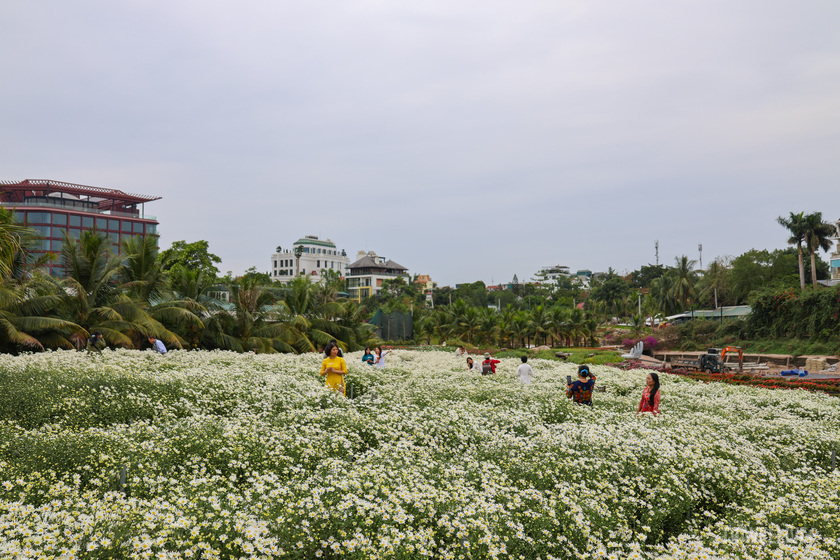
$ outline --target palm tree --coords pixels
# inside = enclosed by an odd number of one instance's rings
[[[499,340],[501,331],[500,326],[501,317],[497,311],[493,308],[486,307],[481,309],[480,316],[480,324],[479,328],[480,338],[490,344],[496,342],[498,346],[501,341]]]
[[[805,283],[805,277],[803,256],[802,245],[805,240],[805,233],[806,229],[804,211],[797,214],[790,212],[789,218],[778,217],[777,222],[788,230],[791,234],[788,240],[788,244],[797,246],[800,281],[800,288],[804,291]]]
[[[11,275],[15,260],[22,247],[21,238],[26,235],[28,228],[19,225],[15,223],[13,213],[5,208],[0,208],[0,277],[5,278]]]
[[[568,321],[570,310],[555,305],[549,312],[550,329],[549,334],[553,338],[554,342],[553,346],[558,346],[557,342],[563,340],[570,339],[568,325]]]
[[[822,212],[815,212],[806,216],[803,223],[804,239],[810,255],[811,271],[811,283],[815,286],[817,282],[816,269],[816,253],[820,248],[824,251],[830,250],[832,244],[830,239],[836,232],[834,225],[823,221]]]
[[[458,323],[459,333],[459,338],[467,337],[467,343],[472,344],[473,337],[480,327],[481,317],[479,312],[475,307],[470,307],[465,310]]]
[[[511,322],[510,328],[514,339],[518,339],[520,343],[520,346],[525,347],[526,343],[525,341],[529,334],[529,320],[526,313],[523,311],[517,311],[515,314]]]
[[[568,324],[568,332],[573,346],[577,345],[578,341],[582,338],[586,338],[590,334],[587,328],[583,311],[577,308],[573,308],[569,315]]]
[[[695,279],[695,273],[692,269],[697,262],[689,259],[684,255],[678,258],[675,258],[676,266],[673,272],[675,281],[673,288],[673,297],[680,302],[683,310],[686,309],[688,301],[695,297],[694,283]]]
[[[110,344],[131,348],[139,347],[148,335],[162,340],[169,347],[181,347],[181,343],[177,336],[148,314],[141,304],[133,300],[119,290],[116,282],[121,271],[122,262],[119,256],[111,254],[109,240],[103,235],[93,232],[83,232],[78,241],[66,235],[61,256],[66,276],[61,283],[63,290],[62,312],[65,318],[89,331],[99,330]]]
[[[123,257],[121,262],[120,275],[122,283],[121,287],[129,295],[135,299],[146,302],[159,298],[166,288],[167,281],[164,259],[159,256],[156,237],[152,236],[141,237],[137,236],[123,242]]]
[[[667,314],[673,313],[676,309],[676,302],[673,296],[674,290],[673,291],[674,283],[672,274],[667,273],[651,282],[651,294],[659,308]]]
[[[531,312],[530,320],[536,337],[543,336],[544,342],[547,342],[548,335],[551,330],[550,318],[549,314],[544,305],[538,305]],[[535,344],[539,342],[538,338],[535,338]]]
[[[50,316],[52,310],[60,305],[62,298],[55,284],[47,278],[37,278],[24,283],[0,283],[0,352],[15,352],[22,348],[27,350],[62,349],[80,348],[89,333],[73,322]]]

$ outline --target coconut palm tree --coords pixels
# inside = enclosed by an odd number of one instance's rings
[[[177,338],[181,347],[197,347],[204,325],[199,316],[207,312],[205,307],[193,300],[179,298],[169,288],[169,282],[166,271],[166,257],[161,255],[158,251],[156,238],[152,236],[136,237],[124,242],[119,277],[122,282],[121,289],[153,319],[161,324]],[[184,269],[179,266],[174,268],[176,274],[181,273]],[[190,271],[197,275],[202,273]]]
[[[587,328],[583,310],[575,308],[570,311],[568,322],[568,332],[573,346],[577,345],[580,340],[586,338],[590,334]]]
[[[790,212],[789,217],[785,218],[781,216],[777,217],[777,222],[788,230],[790,234],[788,240],[788,244],[797,246],[800,281],[800,288],[804,291],[805,283],[805,277],[803,256],[802,245],[805,240],[805,234],[806,228],[804,212],[797,214]]]
[[[99,330],[110,344],[130,348],[139,348],[146,337],[153,336],[160,339],[169,347],[181,348],[181,343],[177,336],[148,314],[144,307],[120,291],[117,284],[122,264],[121,258],[111,253],[109,240],[103,235],[93,232],[83,232],[78,241],[66,235],[61,257],[66,276],[61,282],[63,293],[61,312],[64,318],[83,327],[86,331]]]
[[[558,341],[564,341],[569,338],[568,319],[571,310],[567,308],[563,308],[559,306],[555,306],[549,310],[549,321],[550,327],[549,334],[552,338],[554,343],[552,346],[557,346]]]
[[[475,333],[479,331],[481,322],[481,316],[478,310],[473,307],[468,307],[461,316],[458,325],[459,338],[467,337],[467,343],[472,344]]]
[[[544,305],[538,305],[530,312],[530,321],[535,334],[535,344],[539,343],[538,337],[543,336],[543,342],[547,343],[548,336],[551,330],[550,314]]]
[[[816,270],[816,252],[821,249],[824,251],[829,251],[832,245],[830,238],[835,235],[836,230],[833,224],[823,221],[822,212],[814,212],[814,213],[806,215],[803,222],[804,240],[810,256],[811,270],[811,281],[812,285],[816,285],[817,281]]]
[[[680,301],[683,310],[685,310],[689,301],[693,299],[695,295],[695,289],[694,287],[696,274],[693,269],[696,261],[689,259],[684,255],[675,259],[677,265],[673,271],[674,280],[673,291],[673,295],[674,299]]]
[[[62,298],[54,282],[47,278],[36,278],[24,283],[16,283],[6,282],[0,283],[0,352],[15,352],[19,350],[70,349],[81,347],[88,335],[87,331],[75,323],[51,316],[52,311],[61,304]]]
[[[480,312],[479,338],[489,344],[497,343],[500,346],[500,327],[501,315],[493,308],[483,307]]]

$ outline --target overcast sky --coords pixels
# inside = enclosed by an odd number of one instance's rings
[[[787,236],[775,219],[792,211],[820,211],[832,222],[840,217],[840,1],[469,1],[169,0],[43,2],[4,0],[0,6],[0,76],[0,180],[51,179],[164,197],[145,208],[159,219],[162,249],[177,240],[208,240],[225,271],[268,270],[273,250],[309,234],[331,239],[353,259],[359,250],[372,250],[444,285],[482,280],[488,283],[530,279],[542,266],[558,264],[577,269],[630,271],[655,262],[654,241],[659,240],[659,262],[670,266],[680,254],[696,259],[702,243],[704,266],[717,256],[784,247]]]

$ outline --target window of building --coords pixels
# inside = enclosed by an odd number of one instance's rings
[[[66,229],[66,228],[61,227],[57,227],[53,226],[51,234],[51,237],[56,238],[63,239],[65,235]]]
[[[84,216],[86,217],[82,217],[82,227],[85,229],[93,229],[94,225],[94,219],[91,217]]]
[[[317,260],[316,263],[316,268],[320,268],[320,260]]]
[[[19,224],[24,223],[24,222],[26,218],[26,213],[22,212],[14,212],[14,221]]]
[[[70,238],[74,239],[78,239],[80,238],[81,230],[72,228],[71,228],[69,229],[68,230],[68,234]]]
[[[51,214],[46,212],[27,212],[27,218],[28,224],[51,224]]]
[[[134,222],[133,225],[133,231],[134,233],[143,234],[144,232],[144,224],[139,222]]]
[[[113,233],[113,232],[108,234],[109,237],[112,242],[113,243],[118,245],[119,243],[119,233]]]
[[[154,224],[148,224],[146,228],[146,233],[149,234],[156,234],[156,225]]]
[[[109,218],[108,223],[108,229],[112,231],[120,231],[120,224],[119,220],[110,220]]]
[[[77,215],[70,215],[69,218],[69,225],[72,227],[81,227],[82,225],[82,217]]]
[[[60,225],[64,226],[67,225],[67,215],[65,214],[53,214],[53,224],[56,225]]]
[[[31,226],[29,227],[39,233],[37,234],[42,237],[49,237],[51,233],[51,228],[48,226]]]
[[[132,231],[132,222],[128,221],[123,221],[122,224],[122,231],[126,233],[131,233]]]
[[[107,230],[107,219],[105,218],[97,218],[95,219],[96,225],[97,226],[95,226],[97,230],[102,232]]]
[[[62,250],[63,246],[63,241],[56,240],[52,240],[54,241],[51,241],[51,250],[55,252],[59,252]]]

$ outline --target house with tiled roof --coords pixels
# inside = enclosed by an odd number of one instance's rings
[[[348,266],[346,278],[347,289],[351,299],[358,301],[362,299],[376,295],[382,288],[383,281],[400,277],[409,282],[408,269],[392,260],[382,257],[371,251],[366,253],[361,250],[357,256],[357,260]]]

